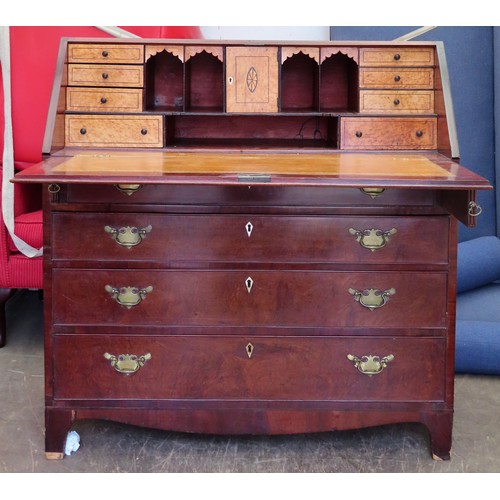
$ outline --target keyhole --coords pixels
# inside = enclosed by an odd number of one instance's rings
[[[245,281],[245,283],[248,293],[250,293],[253,286],[253,281],[250,276]]]
[[[253,229],[253,224],[252,226],[251,222],[248,222],[245,226],[248,237],[250,237]]]
[[[250,357],[251,359],[254,350],[254,346],[250,343],[249,342],[246,346],[246,351],[249,359]]]

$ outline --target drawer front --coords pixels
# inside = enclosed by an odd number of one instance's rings
[[[267,327],[271,326],[302,327],[440,328],[445,326],[447,306],[447,274],[438,272],[381,272],[273,271],[214,271],[108,270],[54,269],[52,276],[54,325],[127,325],[188,326]]]
[[[92,63],[137,64],[142,64],[144,60],[144,47],[141,45],[115,44],[117,45],[107,44],[77,44],[69,43],[67,54],[69,63]]]
[[[132,87],[143,88],[143,66],[100,65],[72,64],[68,64],[68,86],[83,86],[124,87]]]
[[[362,400],[366,402],[389,401],[444,401],[445,339],[381,338],[376,339],[348,337],[340,338],[295,338],[199,337],[183,336],[175,337],[87,336],[56,336],[54,342],[55,399],[139,399],[192,399],[253,400],[258,399],[306,401],[310,400],[341,401]],[[372,359],[356,368],[355,363],[364,356],[379,357],[380,361]],[[360,370],[378,371],[382,359],[386,366],[379,373],[368,375]],[[126,365],[127,360],[119,357],[126,354],[139,357]],[[135,373],[129,376],[117,370],[136,369]]]
[[[121,204],[176,205],[180,206],[205,205],[205,209],[213,212],[212,206],[217,207],[217,211],[229,210],[234,211],[236,206],[256,210],[266,207],[279,205],[286,209],[301,207],[323,207],[327,209],[339,207],[344,210],[347,204],[351,211],[353,206],[375,208],[395,208],[400,213],[402,207],[433,207],[436,203],[436,193],[429,190],[403,189],[387,189],[365,190],[350,188],[299,187],[253,186],[249,189],[247,185],[235,186],[210,186],[136,185],[115,185],[95,184],[91,189],[86,185],[71,184],[62,187],[69,202],[82,203],[94,203],[99,202]]]
[[[87,112],[91,111],[104,112],[141,112],[143,109],[143,91],[140,89],[107,89],[83,88],[67,87],[66,94],[66,109],[69,111],[76,111]]]
[[[66,115],[65,140],[68,147],[79,147],[162,147],[163,142],[162,116],[142,115],[103,116],[99,115]]]
[[[372,264],[399,263],[407,265],[412,263],[448,264],[448,237],[449,223],[447,217],[354,217],[342,216],[330,217],[234,215],[179,215],[145,214],[57,213],[53,215],[52,234],[52,257],[53,261],[122,262],[155,262],[159,265],[181,265],[188,262],[207,263],[219,262],[248,263],[252,262],[313,263],[349,263]]]
[[[437,121],[433,118],[352,118],[343,118],[341,122],[341,149],[348,150],[359,150],[382,149],[387,150],[424,149],[437,149]]]
[[[434,66],[434,49],[431,47],[369,47],[360,49],[360,66]]]
[[[360,68],[359,74],[360,82],[360,88],[378,88],[403,89],[407,88],[416,89],[433,89],[434,85],[434,68],[399,68],[395,69],[379,68]]]
[[[434,112],[434,95],[433,91],[406,91],[362,90],[360,93],[360,112],[373,113],[385,113],[396,114],[401,113],[424,114],[430,114]]]

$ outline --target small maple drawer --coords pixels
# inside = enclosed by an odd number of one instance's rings
[[[143,109],[143,93],[142,89],[113,89],[111,88],[99,89],[83,87],[67,87],[66,92],[66,109],[69,111],[92,112],[90,111],[105,112],[141,112]]]
[[[366,47],[360,49],[360,66],[424,66],[433,66],[435,60],[433,47]]]
[[[365,113],[386,113],[395,114],[399,113],[418,114],[429,114],[434,113],[434,91],[404,91],[382,90],[362,90],[360,93],[360,112]]]
[[[397,263],[406,265],[427,263],[448,265],[448,239],[449,217],[368,217],[337,216],[329,217],[235,215],[200,215],[140,213],[136,214],[120,213],[107,214],[88,212],[76,214],[72,213],[55,212],[52,221],[52,258],[67,265],[95,262],[132,262],[169,263],[173,266],[188,262],[197,262],[199,266],[217,262],[235,263],[264,262],[323,264],[346,263],[371,264]]]
[[[297,337],[293,338],[273,337],[212,337],[180,336],[170,337],[152,336],[62,335],[54,338],[54,386],[56,399],[89,400],[158,400],[181,399],[203,400],[207,399],[240,400],[270,399],[304,401],[318,400],[327,401],[425,401],[442,402],[445,396],[443,385],[446,343],[444,338],[415,338]]]
[[[345,118],[341,119],[341,150],[369,150],[378,149],[382,150],[431,149],[437,149],[437,120],[433,118]]]
[[[368,88],[405,89],[405,88],[418,89],[432,89],[434,85],[434,68],[396,68],[390,70],[386,68],[360,68],[359,75],[359,85],[361,89]]]
[[[432,328],[445,328],[447,313],[447,272],[372,271],[346,272],[322,271],[200,270],[122,269],[111,270],[91,269],[54,269],[52,276],[54,323],[59,326],[83,325],[136,326],[147,324],[162,327],[181,325],[188,327],[307,327]]]
[[[68,86],[77,86],[130,87],[142,88],[144,79],[143,70],[143,66],[135,65],[104,65],[82,64],[68,64]]]
[[[140,44],[131,45],[125,44],[80,44],[70,43],[68,46],[68,53],[67,55],[69,63],[97,63],[130,64],[142,64],[144,60],[144,47]]]
[[[163,147],[163,123],[162,116],[154,115],[123,115],[115,116],[89,115],[66,115],[65,138],[66,147]]]

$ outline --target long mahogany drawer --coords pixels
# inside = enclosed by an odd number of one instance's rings
[[[433,89],[434,85],[434,68],[428,68],[360,68],[359,75],[359,85],[361,89],[374,88],[399,89]]]
[[[429,114],[434,113],[434,91],[416,91],[370,90],[362,90],[360,93],[360,113],[386,113],[395,114],[399,113],[416,114]]]
[[[61,187],[69,202],[82,203],[100,203],[164,205],[175,205],[188,207],[192,205],[202,205],[215,206],[219,212],[226,207],[232,210],[236,207],[254,208],[279,206],[284,207],[342,207],[349,206],[350,211],[355,207],[383,208],[390,207],[401,209],[405,207],[431,207],[436,204],[436,193],[431,190],[401,189],[369,189],[363,190],[354,188],[300,187],[252,186],[250,189],[247,185],[235,186],[195,186],[142,184],[94,184],[90,190],[89,185],[71,184]]]
[[[144,60],[144,49],[143,45],[137,44],[93,44],[86,43],[82,44],[76,43],[68,43],[67,59],[69,63],[98,63],[131,64],[141,64]]]
[[[66,109],[69,111],[79,111],[86,112],[90,111],[107,112],[141,112],[143,109],[142,98],[143,100],[143,93],[142,89],[131,89],[91,88],[83,87],[79,88],[75,87],[67,87],[66,92]]]
[[[341,149],[348,150],[365,150],[376,149],[393,150],[416,149],[437,149],[437,122],[435,118],[406,118],[401,117],[387,118],[365,118],[341,118]]]
[[[71,115],[66,115],[65,138],[66,146],[70,147],[147,147],[158,148],[163,146],[163,117],[158,115],[79,115]]]
[[[360,66],[420,66],[424,67],[429,66],[434,66],[434,47],[365,47],[360,49]]]
[[[449,220],[447,216],[419,217],[278,216],[240,215],[201,215],[138,213],[78,213],[52,212],[52,257],[53,261],[120,262],[155,262],[159,265],[180,265],[184,262],[237,262],[351,263],[374,264],[395,263],[406,264],[447,264]]]
[[[69,336],[55,336],[53,350],[55,399],[90,400],[145,400],[198,399],[247,400],[266,399],[270,400],[391,401],[444,401],[445,338],[413,338],[297,337],[292,339],[276,337],[152,337],[83,335]]]
[[[86,325],[173,326],[205,326],[306,327],[439,328],[445,327],[447,314],[447,274],[443,272],[384,272],[380,271],[352,272],[316,271],[257,271],[249,270],[233,271],[52,269],[53,323],[61,326]]]
[[[68,64],[68,85],[73,86],[83,86],[124,87],[133,87],[142,88],[144,80],[143,70],[143,66],[137,65],[104,65],[82,64]]]

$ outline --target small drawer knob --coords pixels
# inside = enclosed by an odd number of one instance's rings
[[[87,132],[85,128],[81,128],[80,130],[80,134],[83,135],[85,135]]]
[[[399,53],[396,53],[394,56],[394,60],[399,61],[401,57]]]
[[[106,97],[102,97],[100,100],[101,103],[104,104],[107,102],[107,98]]]
[[[148,132],[146,128],[142,128],[144,129],[141,129],[141,134],[143,135],[147,135]]]
[[[416,136],[419,138],[423,136],[423,131],[419,130],[416,131]]]
[[[395,83],[396,82],[399,82],[401,79],[402,78],[398,75],[397,74],[394,78]]]
[[[400,104],[400,100],[396,98],[393,102],[394,102],[394,106],[395,104],[396,106]]]
[[[104,57],[108,57],[109,54],[108,51],[104,50],[102,52],[102,56]]]
[[[108,73],[102,73],[102,78],[104,79],[108,79],[109,76]]]
[[[363,134],[362,135],[362,131],[356,131],[355,135],[357,136],[355,137],[361,138]]]

